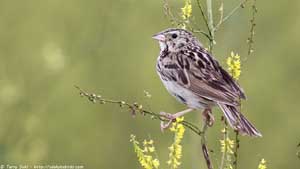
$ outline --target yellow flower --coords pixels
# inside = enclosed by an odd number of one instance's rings
[[[181,28],[184,29],[186,29],[186,24],[190,23],[189,22],[189,19],[192,15],[192,7],[191,0],[184,0],[185,2],[184,8],[183,6],[181,9],[182,14],[181,16],[183,19],[183,23],[181,24]]]
[[[220,140],[221,147],[221,151],[223,154],[224,160],[223,158],[224,165],[224,169],[233,169],[232,164],[232,157],[234,153],[233,148],[234,150],[235,144],[234,140],[231,140],[229,136],[228,135],[228,129],[226,125],[221,131],[221,132],[224,136],[224,138]]]
[[[155,147],[153,145],[152,147],[148,147],[149,152],[152,152],[150,153],[155,152]]]
[[[185,0],[185,5],[182,9],[181,7],[182,14],[182,18],[185,20],[186,20],[191,17],[192,13],[192,7],[191,0]]]
[[[148,143],[150,145],[151,145],[155,142],[153,140],[149,140]]]
[[[145,140],[143,142],[144,147],[145,146],[149,145],[153,145],[154,142],[151,138],[149,141]]]
[[[224,140],[220,140],[221,148],[221,152],[225,153],[224,152],[231,154],[233,154],[234,142],[234,140],[232,140],[228,137]]]
[[[171,166],[172,169],[174,169],[178,168],[181,163],[180,160],[182,156],[182,148],[181,144],[185,130],[184,126],[179,122],[182,122],[184,119],[184,117],[180,118],[176,118],[176,120],[173,124],[172,122],[172,126],[170,129],[171,132],[174,132],[175,136],[174,137],[174,141],[170,147],[168,148],[170,152],[169,155],[169,159],[167,162],[168,165]]]
[[[143,146],[145,147],[141,148],[139,145],[139,142],[137,141],[135,136],[133,135],[131,135],[130,143],[131,142],[132,142],[134,149],[135,152],[137,156],[139,162],[144,169],[158,169],[158,168],[160,164],[158,159],[153,159],[152,153],[156,152],[155,151],[155,149],[153,145],[153,140],[148,141],[146,140],[143,141]],[[147,146],[150,145],[152,146]]]
[[[266,164],[266,160],[264,158],[262,159],[261,160],[258,166],[258,169],[266,169],[267,168]]]
[[[153,166],[156,168],[158,168],[160,164],[159,160],[157,159],[155,159],[151,162],[153,162]]]
[[[176,118],[176,122],[179,123],[183,121],[184,121],[184,116]]]
[[[236,80],[238,80],[240,76],[241,72],[241,66],[240,57],[239,55],[234,53],[235,52],[231,52],[231,56],[228,57],[226,61],[228,68],[228,70],[232,77]]]
[[[144,147],[145,146],[148,144],[147,140],[144,140],[143,143]]]

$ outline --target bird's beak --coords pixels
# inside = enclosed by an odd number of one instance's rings
[[[166,39],[164,35],[160,34],[156,34],[151,37],[154,39],[160,41],[165,41]]]

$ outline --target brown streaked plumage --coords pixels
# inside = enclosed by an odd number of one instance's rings
[[[188,112],[194,109],[204,109],[205,114],[210,111],[213,106],[219,106],[224,113],[225,116],[230,125],[241,133],[251,136],[261,136],[260,132],[239,112],[240,100],[246,98],[244,92],[235,80],[220,66],[218,62],[209,52],[204,49],[202,45],[192,33],[182,29],[167,29],[153,36],[153,38],[159,41],[161,51],[157,61],[157,71],[163,83],[169,92],[179,101],[187,105],[190,109],[187,111],[180,112],[174,115],[169,115],[170,119],[175,118]]]

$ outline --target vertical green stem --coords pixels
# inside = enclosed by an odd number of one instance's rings
[[[235,145],[234,155],[235,159],[233,165],[234,163],[234,169],[235,169],[239,168],[237,167],[238,163],[238,150],[240,146],[240,141],[238,135],[239,137],[239,135],[238,131],[235,131],[235,137],[236,147]]]
[[[214,43],[214,30],[213,19],[212,4],[212,0],[206,0],[207,10],[207,15],[208,21],[209,31],[211,35],[210,44],[210,52],[212,52],[212,48]]]
[[[206,21],[208,28],[210,37],[209,39],[210,43],[209,46],[209,50],[212,54],[213,49],[214,37],[213,15],[212,8],[212,0],[208,0],[206,1],[207,7],[207,14],[208,18],[207,19],[207,23]],[[201,141],[203,154],[206,161],[206,162],[208,169],[213,169],[213,166],[209,155],[209,151],[206,142],[206,136],[205,136],[208,125],[206,120],[204,120],[202,128],[202,132]],[[199,2],[200,1],[197,1],[199,6],[202,12],[202,10],[202,8]],[[204,19],[205,17],[205,15],[202,13],[203,17]]]
[[[213,166],[209,155],[209,151],[207,146],[205,133],[208,127],[207,121],[205,120],[204,120],[202,128],[201,143],[201,145],[203,153],[207,166],[208,169],[213,169]]]
[[[227,147],[225,144],[225,149],[223,153],[222,154],[221,163],[219,169],[224,169],[225,161],[227,151]],[[228,133],[227,128],[228,130],[226,120],[224,120],[224,130],[225,130],[223,134],[223,139],[226,143],[226,138],[228,137]]]

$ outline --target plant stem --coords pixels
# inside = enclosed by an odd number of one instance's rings
[[[242,7],[248,0],[243,0],[245,1],[241,1],[231,12],[230,11],[228,15],[223,18],[222,23],[223,23],[236,13],[238,9]]]
[[[212,51],[213,43],[214,41],[213,36],[214,38],[213,28],[212,30],[208,20],[206,16],[203,8],[201,4],[200,0],[196,0],[197,2],[198,8],[199,8],[203,19],[208,30],[208,34],[206,34],[207,39],[208,37],[209,43],[209,51]],[[211,11],[211,15],[212,13],[212,9],[210,9]]]
[[[197,3],[200,10],[203,18],[206,24],[207,28],[209,32],[209,36],[206,37],[209,39],[209,50],[212,54],[213,49],[214,39],[214,35],[213,28],[214,30],[213,21],[212,6],[212,2],[211,0],[207,0],[206,2],[207,6],[207,14],[208,18],[206,20],[206,17],[204,13],[204,11],[200,2],[200,0],[197,0]],[[204,119],[201,131],[202,131],[201,140],[201,144],[202,150],[207,166],[208,169],[213,169],[213,166],[209,155],[209,151],[207,146],[206,135],[205,136],[206,131],[208,128],[208,123],[206,119]]]
[[[206,137],[205,134],[208,127],[207,121],[204,118],[203,123],[202,130],[201,141],[201,145],[203,153],[208,169],[213,169],[212,163],[210,159],[209,153],[206,141]]]
[[[153,119],[156,119],[162,121],[168,121],[165,116],[158,113],[153,112],[148,110],[143,109],[141,104],[135,103],[131,104],[129,103],[124,101],[118,100],[114,100],[102,98],[100,95],[92,94],[85,91],[79,87],[77,86],[74,87],[79,90],[81,96],[86,97],[90,102],[103,104],[107,103],[116,104],[120,106],[121,107],[125,107],[129,109],[129,110],[132,114],[134,116],[137,114],[135,113],[140,113],[143,115],[151,115],[149,116]],[[186,127],[192,131],[196,134],[202,137],[203,133],[197,126],[185,120],[179,123],[183,124]]]
[[[252,17],[250,21],[251,22],[250,35],[248,39],[247,40],[249,46],[248,51],[248,55],[249,55],[254,51],[253,47],[254,39],[255,29],[256,23],[255,21],[257,12],[256,1],[257,0],[253,0],[253,3],[251,9],[252,7]]]
[[[214,26],[213,25],[213,19],[212,4],[212,0],[208,0],[206,1],[207,9],[207,13],[208,21],[208,25],[210,30],[213,30]],[[213,37],[213,33],[212,31],[212,35]]]
[[[222,154],[221,163],[219,169],[223,169],[224,167],[225,161],[227,150],[226,151],[227,147],[225,144],[225,149],[223,153]],[[228,132],[227,129],[228,131],[226,120],[224,120],[224,128],[223,139],[225,142],[228,136]]]
[[[210,32],[211,38],[209,48],[209,49],[212,54],[212,50],[214,43],[214,32],[213,17],[212,4],[212,0],[206,0],[207,10],[208,25]]]
[[[237,165],[238,163],[238,150],[240,146],[240,141],[238,135],[239,137],[239,132],[237,131],[235,131],[235,140],[236,144],[235,148],[234,153],[235,160],[233,164],[234,165],[234,169],[238,169]]]
[[[213,32],[216,32],[223,23],[225,22],[235,14],[238,10],[238,9],[243,8],[245,4],[248,0],[244,0],[242,1],[234,8],[224,17],[219,22],[214,28]]]
[[[200,0],[197,0],[197,2],[198,8],[199,8],[203,19],[208,30],[210,35],[211,35],[211,30],[210,30],[208,22],[203,8],[201,4]]]
[[[224,0],[221,0],[221,4],[219,8],[220,16],[220,18],[218,24],[215,26],[214,31],[216,31],[217,27],[218,27],[222,24],[224,15]]]

